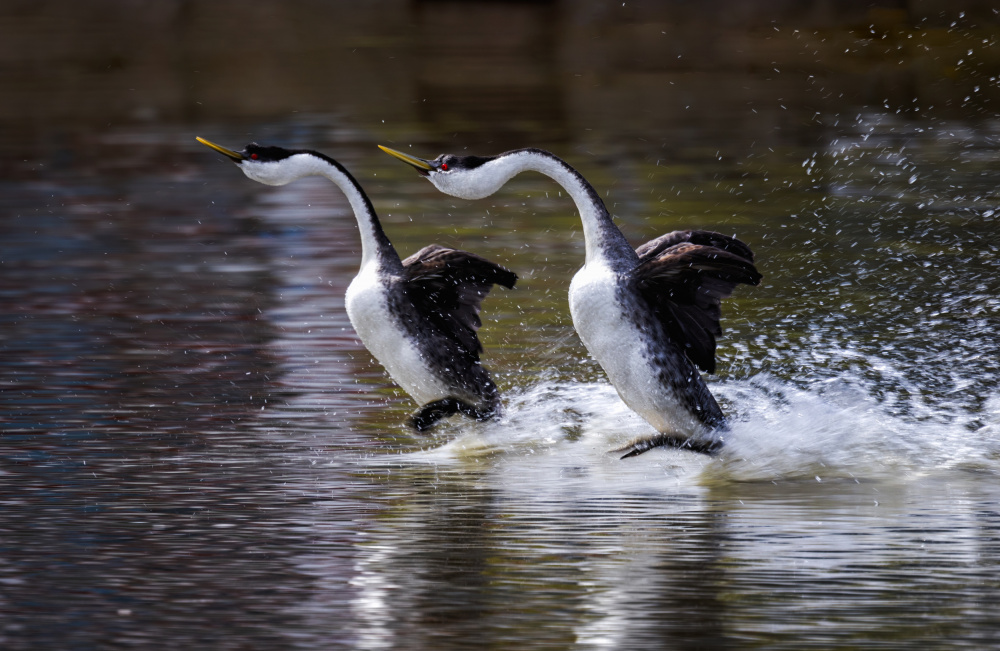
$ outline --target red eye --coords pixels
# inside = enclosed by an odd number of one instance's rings
[[[441,165],[441,169],[444,171],[446,171],[448,170],[448,166],[446,163],[442,163]]]
[[[258,155],[255,153],[254,153],[250,155],[250,157],[251,159],[256,160],[258,159]]]

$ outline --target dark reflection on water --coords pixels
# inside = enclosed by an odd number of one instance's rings
[[[239,246],[239,227],[189,213],[178,219],[176,204],[166,209],[141,195],[150,189],[165,200],[167,188],[132,183],[115,199],[99,197],[93,182],[62,178],[51,181],[59,189],[27,183],[14,189],[19,215],[5,220],[3,298],[6,305],[4,343],[9,373],[4,397],[10,401],[6,427],[31,431],[54,427],[81,430],[123,422],[131,429],[150,421],[175,428],[192,419],[220,419],[219,404],[235,418],[252,408],[254,388],[259,399],[268,374],[278,372],[261,345],[273,337],[272,326],[258,316],[266,300],[257,289],[266,276],[258,246]],[[218,241],[236,239],[231,256]]]
[[[1000,422],[996,216],[1000,129],[996,120],[996,18],[983,8],[902,3],[782,6],[780,21],[744,3],[723,3],[725,11],[652,3],[388,3],[346,11],[335,3],[162,3],[136,19],[133,6],[107,0],[92,11],[77,3],[10,3],[0,10],[13,35],[0,50],[5,88],[0,226],[0,647],[15,649],[184,646],[198,648],[726,648],[987,647],[998,643]],[[528,175],[481,203],[452,200],[373,148],[379,141],[429,156],[445,150],[489,153],[527,144],[557,151],[590,178],[633,243],[676,228],[705,227],[736,233],[757,251],[766,282],[729,300],[713,389],[735,420],[727,451],[715,460],[662,450],[623,463],[606,451],[649,429],[618,400],[573,334],[564,296],[582,256],[578,219],[555,185]],[[197,134],[237,148],[249,140],[328,151],[357,173],[404,256],[433,241],[476,251],[507,264],[522,276],[517,291],[490,294],[483,313],[485,356],[507,398],[508,415],[497,424],[453,422],[422,438],[401,424],[412,405],[370,360],[347,321],[342,298],[360,257],[354,218],[340,195],[319,179],[273,189],[257,185],[193,141]]]

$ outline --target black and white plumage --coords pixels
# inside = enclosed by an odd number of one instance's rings
[[[481,421],[499,413],[501,405],[498,391],[487,370],[480,363],[482,348],[477,332],[482,323],[479,316],[482,301],[495,283],[511,289],[518,278],[514,273],[477,255],[437,245],[428,246],[402,261],[383,230],[368,197],[350,173],[336,161],[318,152],[252,144],[238,153],[198,137],[199,141],[233,160],[248,178],[269,185],[283,185],[306,176],[323,176],[339,187],[346,195],[357,219],[362,245],[362,258],[359,272],[348,287],[345,304],[350,320],[365,346],[392,377],[420,406],[410,421],[420,431],[428,428],[441,418],[458,412]]]
[[[586,262],[570,283],[569,302],[574,325],[584,345],[605,371],[624,402],[659,432],[622,448],[630,457],[662,444],[711,453],[721,447],[727,420],[698,371],[715,372],[715,339],[720,333],[721,300],[730,296],[738,283],[757,285],[761,278],[749,247],[733,237],[709,231],[674,231],[633,249],[616,226],[597,192],[576,170],[551,153],[538,149],[521,149],[490,157],[443,155],[429,161],[383,147],[386,152],[414,167],[442,192],[465,199],[479,199],[493,194],[515,175],[527,171],[541,172],[561,185],[572,198],[581,217],[586,247]]]

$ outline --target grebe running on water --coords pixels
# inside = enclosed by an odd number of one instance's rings
[[[459,198],[476,199],[492,195],[514,176],[527,170],[542,173],[560,184],[572,197],[582,221],[586,252],[585,264],[570,283],[569,302],[574,325],[589,353],[596,359],[625,403],[659,431],[657,435],[636,440],[620,450],[630,457],[658,446],[674,446],[712,454],[721,447],[727,425],[724,415],[698,371],[715,372],[715,337],[720,334],[721,299],[729,297],[738,283],[757,285],[762,277],[754,267],[751,249],[736,238],[709,231],[692,230],[671,232],[633,249],[613,222],[597,192],[575,169],[553,154],[539,149],[520,149],[489,157],[442,155],[431,161],[379,146],[382,150],[414,167],[440,191]]]
[[[518,277],[512,272],[475,254],[436,245],[426,247],[402,261],[382,228],[369,199],[353,176],[338,162],[318,152],[251,144],[239,153],[198,137],[199,142],[230,158],[248,178],[269,185],[283,185],[306,176],[323,176],[339,187],[348,198],[357,220],[362,244],[361,268],[346,292],[346,307],[349,318],[363,343],[397,383],[421,406],[409,419],[414,428],[424,431],[442,418],[458,412],[482,421],[499,413],[501,406],[498,390],[478,357],[483,350],[477,335],[481,302],[495,283],[512,289]]]

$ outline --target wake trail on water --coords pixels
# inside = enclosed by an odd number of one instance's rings
[[[475,424],[453,418],[437,435],[443,443],[403,456],[417,462],[444,463],[501,455],[512,458],[549,458],[554,465],[578,465],[616,472],[660,466],[671,476],[698,476],[709,481],[749,481],[907,478],[945,470],[1000,472],[1000,395],[991,395],[981,413],[935,409],[900,415],[898,402],[875,397],[863,383],[846,378],[805,387],[764,373],[752,377],[714,382],[711,387],[730,418],[730,430],[725,435],[725,447],[716,456],[660,447],[627,460],[612,451],[637,438],[654,434],[654,430],[624,404],[610,384],[549,381],[508,392],[505,416],[495,421]]]

